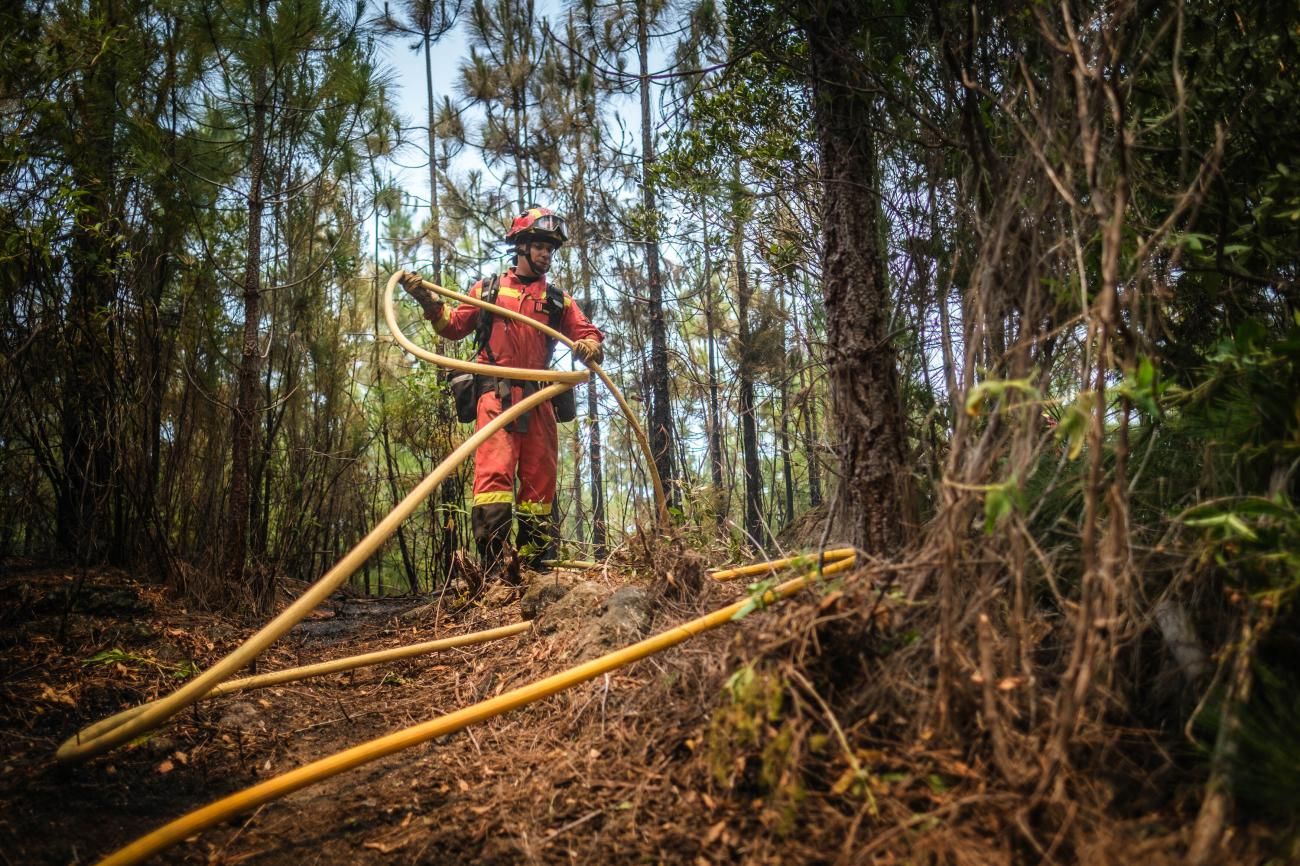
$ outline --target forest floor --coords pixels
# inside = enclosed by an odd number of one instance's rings
[[[1058,862],[1019,856],[999,815],[1012,805],[951,750],[896,745],[813,763],[821,779],[796,790],[782,778],[763,780],[768,758],[718,750],[714,716],[736,690],[733,672],[749,646],[780,643],[792,624],[769,610],[532,705],[329,779],[205,831],[157,857],[156,863],[303,864],[743,863]],[[214,699],[187,709],[147,737],[80,766],[57,766],[52,758],[60,742],[93,721],[172,691],[184,678],[220,659],[260,626],[186,609],[166,590],[109,569],[83,574],[11,563],[0,575],[0,863],[90,863],[177,817],[238,790],[348,747],[432,718],[572,666],[635,637],[599,629],[615,589],[636,582],[625,572],[602,570],[581,575],[600,592],[575,593],[543,612],[532,631],[491,643]],[[450,599],[334,597],[262,655],[260,673],[517,622],[521,605],[502,586],[456,611]],[[1167,828],[1181,817],[1167,811],[1135,821],[1097,821],[1089,847],[1065,859],[1081,862],[1177,862],[1178,841]],[[743,587],[705,583],[688,603],[650,594],[637,630],[655,632],[744,595]],[[944,821],[961,824],[928,856],[925,842]],[[743,747],[744,724],[730,728],[726,741]],[[579,576],[559,571],[534,580],[574,582]],[[858,762],[871,762],[869,786]]]
[[[10,567],[0,586],[0,863],[89,863],[194,808],[321,757],[520,686],[608,649],[588,626],[600,619],[600,599],[582,615],[496,642],[215,699],[189,708],[151,735],[79,767],[58,767],[52,758],[61,740],[109,714],[162,695],[229,652],[257,628],[179,606],[168,591],[108,569],[85,575],[70,611],[68,601],[79,576],[65,570]],[[161,863],[353,863],[692,862],[706,850],[742,844],[725,826],[729,806],[710,798],[684,757],[699,747],[722,672],[722,645],[735,633],[712,634],[514,713],[337,776],[199,835],[158,858]],[[336,596],[268,650],[257,667],[262,672],[505,625],[520,620],[520,603],[502,585],[456,613],[425,598],[362,599]],[[733,599],[740,587],[711,587],[699,610]],[[627,580],[622,574],[594,572],[587,579],[612,591]],[[678,606],[657,619],[681,620],[697,613]],[[574,580],[562,571],[536,580]]]

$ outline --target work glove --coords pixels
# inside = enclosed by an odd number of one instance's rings
[[[435,322],[440,319],[443,311],[443,303],[435,297],[431,291],[424,287],[421,275],[417,272],[404,271],[399,281],[404,289],[421,307],[427,319]]]
[[[603,350],[600,342],[586,337],[575,342],[572,348],[574,355],[584,362],[599,364],[603,361]]]

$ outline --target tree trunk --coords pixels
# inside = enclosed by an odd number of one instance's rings
[[[424,34],[424,47],[426,82],[429,166],[430,180],[430,227],[429,232],[432,249],[431,278],[435,284],[442,285],[442,241],[440,229],[440,216],[438,200],[437,152],[436,123],[431,64],[431,54],[432,42],[431,35],[427,30]]]
[[[589,383],[586,387],[587,409],[588,453],[591,493],[591,539],[596,559],[604,559],[607,554],[607,525],[603,478],[601,427],[598,412],[598,397],[595,385]],[[587,168],[583,143],[580,139],[575,148],[576,160],[574,228],[579,234],[575,238],[579,252],[580,277],[584,288],[584,311],[593,321],[597,318],[592,291],[593,275],[589,253],[588,208],[586,193]]]
[[[672,413],[670,395],[666,328],[663,306],[663,289],[659,262],[657,197],[650,172],[655,158],[649,87],[648,55],[649,29],[645,4],[637,4],[637,39],[640,87],[641,129],[643,165],[642,177],[643,207],[645,214],[648,315],[651,347],[650,360],[650,412],[648,438],[655,464],[664,486],[665,496],[670,506],[678,503],[678,488],[674,457]]]
[[[738,393],[746,485],[745,490],[745,514],[744,527],[748,542],[760,548],[766,545],[767,539],[762,516],[762,484],[754,401],[754,386],[750,358],[752,350],[748,319],[748,311],[751,295],[743,248],[743,223],[738,217],[733,228],[733,250],[737,288],[737,307],[739,350]],[[737,198],[741,190],[738,167],[734,174]]]
[[[111,488],[114,463],[112,380],[115,374],[112,348],[111,309],[116,294],[117,252],[113,191],[117,73],[113,51],[106,51],[84,74],[72,92],[73,110],[79,122],[69,133],[69,151],[74,154],[73,177],[82,210],[74,225],[68,257],[71,276],[64,328],[67,370],[61,402],[62,471],[56,497],[56,530],[59,546],[82,564],[101,559],[111,547],[111,517],[105,508]],[[110,30],[116,23],[113,4],[102,10]]]
[[[794,518],[794,491],[791,455],[788,396],[789,388],[787,355],[782,354],[780,363],[779,396],[779,422],[778,439],[782,468],[784,487],[784,505],[782,526],[788,525]],[[777,286],[782,317],[783,344],[788,345],[785,341],[787,335],[785,331],[786,324],[785,277],[777,276]]]
[[[722,442],[717,369],[715,317],[707,218],[707,209],[701,205],[704,242],[704,292],[707,356],[708,388],[708,445],[716,527],[720,532],[725,524],[728,510],[722,506],[728,501],[724,493]]]
[[[878,177],[874,151],[876,118],[867,81],[859,79],[864,66],[856,46],[868,26],[868,10],[857,0],[828,0],[804,20],[811,65],[816,127],[824,182],[822,217],[824,240],[822,251],[823,295],[827,318],[827,365],[836,441],[840,443],[841,469],[835,517],[842,539],[874,554],[892,554],[904,541],[903,433],[895,352],[888,334],[889,303],[887,279],[880,247]]]
[[[805,354],[803,358],[804,362],[799,371],[799,385],[802,396],[802,415],[804,443],[809,479],[809,506],[814,508],[822,504],[823,499],[822,492],[820,460],[817,449],[817,404],[814,385],[807,377],[806,370],[808,363],[812,361],[812,346],[799,326],[797,316],[795,320],[796,337]],[[811,297],[811,292],[805,279],[805,295]]]
[[[252,119],[250,142],[249,189],[247,197],[248,223],[245,270],[243,281],[244,318],[243,341],[238,376],[237,396],[232,427],[232,458],[230,491],[225,521],[225,579],[232,589],[244,582],[250,515],[251,451],[253,446],[260,358],[258,334],[260,311],[261,224],[263,207],[262,187],[265,164],[265,134],[268,94],[265,68],[254,71]],[[262,577],[252,589],[259,604],[269,603],[270,577]],[[260,0],[258,18],[265,18],[267,0]]]

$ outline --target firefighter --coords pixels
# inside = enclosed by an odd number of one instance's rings
[[[517,581],[504,567],[513,517],[519,522],[513,546],[525,554],[525,562],[537,569],[543,559],[554,557],[555,543],[552,510],[556,488],[558,445],[555,409],[549,400],[494,434],[476,452],[471,526],[484,575]],[[476,282],[468,294],[525,314],[575,340],[574,354],[584,361],[601,363],[603,334],[587,318],[570,295],[548,284],[547,278],[556,250],[567,241],[564,219],[547,208],[533,207],[514,219],[504,239],[513,246],[515,264],[500,276]],[[478,345],[477,361],[498,366],[546,369],[555,343],[538,329],[463,303],[450,310],[422,284],[418,273],[406,272],[400,279],[405,290],[418,302],[439,336],[456,341],[475,333]],[[477,397],[476,430],[489,423],[506,408],[545,384],[477,375],[475,382]]]

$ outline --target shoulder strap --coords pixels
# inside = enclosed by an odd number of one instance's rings
[[[495,360],[490,347],[490,338],[493,325],[493,315],[490,311],[480,309],[474,336],[473,349],[475,356],[481,351],[486,352],[488,362],[494,364]],[[480,294],[480,299],[489,303],[496,303],[501,279],[499,273],[493,273],[484,282]]]
[[[545,308],[548,314],[548,326],[554,330],[559,330],[562,319],[564,307],[564,291],[548,282],[546,293]],[[554,337],[548,337],[546,352],[546,366],[550,366],[557,341]]]

